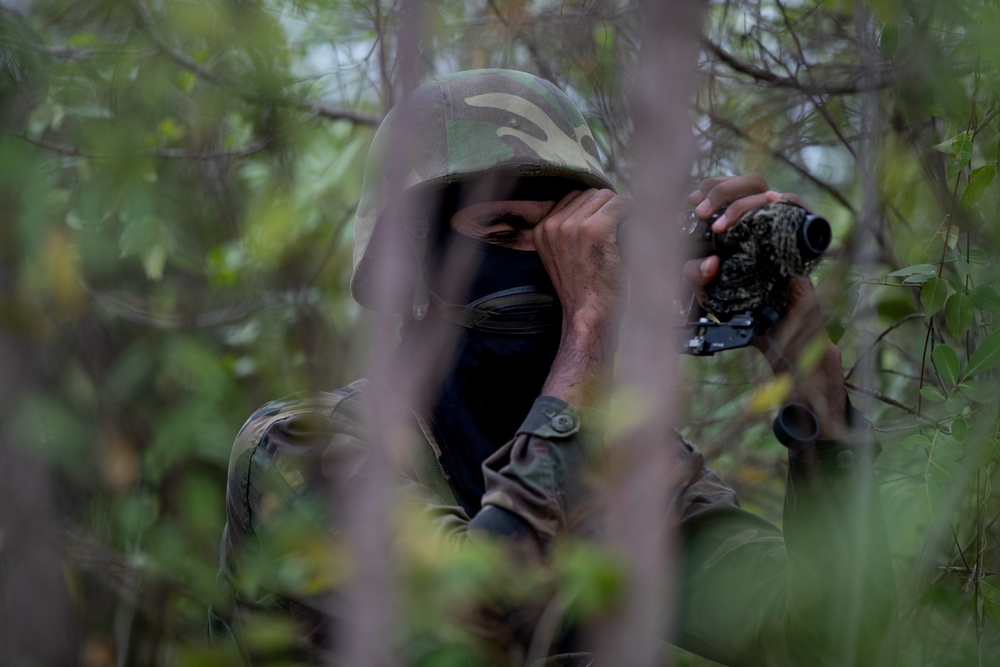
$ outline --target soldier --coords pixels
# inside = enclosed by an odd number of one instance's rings
[[[549,82],[522,72],[478,69],[440,78],[420,87],[407,103],[407,120],[417,126],[416,149],[405,152],[405,190],[418,212],[404,217],[385,215],[390,198],[384,173],[399,109],[389,115],[374,139],[356,219],[352,294],[361,305],[375,306],[375,284],[386,235],[404,235],[412,252],[398,359],[418,358],[442,335],[454,342],[455,351],[427,405],[412,406],[413,446],[398,463],[400,480],[433,519],[428,538],[456,543],[491,535],[513,544],[526,562],[544,561],[547,544],[576,529],[591,500],[582,474],[589,443],[599,440],[599,415],[608,386],[625,292],[625,274],[616,243],[616,229],[629,206],[603,172],[588,124],[567,96]],[[894,599],[884,534],[869,472],[875,449],[868,424],[849,407],[838,351],[815,322],[816,299],[807,279],[794,279],[787,313],[777,335],[785,349],[770,361],[780,371],[818,334],[825,348],[802,399],[819,417],[819,438],[791,451],[784,532],[740,507],[733,492],[705,464],[698,450],[677,436],[686,475],[678,500],[683,543],[678,644],[725,664],[888,664],[894,650]],[[363,379],[328,394],[275,401],[258,410],[240,430],[231,459],[221,566],[245,618],[270,606],[290,615],[301,627],[300,660],[321,661],[328,648],[334,587],[312,577],[308,586],[272,578],[254,592],[245,582],[292,551],[301,555],[316,549],[289,542],[289,525],[303,523],[322,545],[336,519],[320,510],[330,485],[345,488],[364,457],[369,384]],[[688,199],[703,219],[725,207],[717,232],[736,222],[741,214],[779,197],[757,176],[705,180]],[[525,611],[484,622],[484,664],[498,664],[526,654],[534,617]],[[717,257],[686,264],[685,275],[696,287],[708,284],[719,270]],[[580,649],[568,639],[547,653]],[[465,266],[472,276],[457,281],[454,266]],[[406,219],[401,228],[388,228],[389,220]]]

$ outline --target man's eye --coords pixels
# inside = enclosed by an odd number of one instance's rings
[[[515,231],[504,231],[502,232],[494,232],[486,235],[486,240],[491,243],[507,245],[510,244],[516,244],[519,239],[519,234]]]

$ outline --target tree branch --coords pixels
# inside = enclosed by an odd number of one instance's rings
[[[739,138],[758,149],[769,152],[772,156],[788,165],[809,181],[828,193],[853,215],[857,215],[854,207],[836,188],[815,176],[807,169],[790,159],[779,150],[773,148],[763,142],[756,140],[734,124],[717,116],[707,109],[698,110],[707,115],[713,124],[717,124],[731,132]]]
[[[160,50],[175,63],[206,81],[225,88],[247,100],[262,104],[272,105],[276,104],[305,111],[311,115],[323,117],[332,120],[347,120],[360,125],[376,127],[380,124],[382,117],[328,106],[316,100],[286,99],[275,100],[248,93],[245,88],[232,81],[226,79],[203,67],[188,55],[168,44],[159,34],[154,26],[152,18],[143,0],[137,0],[136,9],[141,25]]]
[[[168,316],[152,315],[144,308],[128,302],[124,299],[101,292],[81,281],[81,284],[88,295],[99,307],[110,314],[134,323],[163,330],[179,330],[215,327],[244,319],[256,311],[282,302],[286,298],[281,293],[267,292],[255,299],[229,307],[186,316]]]
[[[862,359],[868,354],[890,333],[903,324],[914,319],[923,319],[924,313],[914,313],[906,316],[889,326],[880,334],[872,342],[865,350],[860,353],[854,363],[846,374],[845,379],[850,379],[857,368]]]
[[[870,81],[866,78],[859,76],[852,80],[841,82],[815,83],[805,83],[793,77],[784,77],[740,60],[706,37],[703,41],[704,47],[720,61],[738,73],[748,75],[756,81],[772,86],[797,90],[809,95],[840,95],[879,90],[890,86],[894,83],[895,77],[885,75]]]
[[[854,390],[900,409],[906,412],[930,423],[936,423],[936,421],[928,417],[921,412],[875,390],[862,387],[852,382],[845,380],[845,385],[850,389]]]
[[[272,142],[268,139],[262,139],[252,142],[241,148],[232,150],[207,153],[195,153],[180,149],[156,149],[141,151],[134,153],[123,153],[117,154],[93,152],[70,145],[53,142],[48,140],[23,134],[16,134],[19,138],[37,147],[52,151],[60,155],[71,157],[85,157],[99,159],[111,159],[136,155],[167,159],[213,160],[217,159],[246,157],[261,151],[268,147]]]

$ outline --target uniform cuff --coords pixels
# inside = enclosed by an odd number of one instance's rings
[[[518,430],[517,434],[525,433],[549,440],[565,440],[578,433],[582,425],[582,413],[581,409],[555,397],[549,396],[540,396],[534,403],[529,413]]]

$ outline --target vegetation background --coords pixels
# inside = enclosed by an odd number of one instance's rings
[[[8,0],[0,3],[0,512],[0,655],[4,664],[159,665],[226,664],[204,639],[205,610],[220,593],[215,577],[229,447],[241,423],[260,404],[288,393],[337,387],[365,373],[370,317],[350,300],[351,223],[372,130],[399,95],[399,37],[408,20],[403,2],[347,0]],[[692,117],[701,152],[692,178],[757,171],[777,190],[799,193],[834,224],[835,245],[814,279],[831,310],[830,332],[842,347],[854,402],[875,422],[884,450],[877,464],[900,596],[903,665],[990,665],[1000,653],[1000,527],[997,367],[1000,363],[1000,39],[1000,10],[989,0],[713,0],[707,4]],[[632,175],[629,97],[644,16],[642,4],[629,1],[478,0],[427,4],[417,67],[423,76],[488,65],[526,69],[558,83],[585,109],[609,172],[627,189]],[[750,508],[780,523],[785,458],[768,427],[776,389],[752,350],[683,361],[682,426]],[[433,592],[468,585],[469,569],[452,568],[406,579],[426,605],[403,609],[404,627],[437,618]],[[575,584],[599,592],[607,583],[600,566],[582,559]],[[446,665],[462,657],[458,641],[451,653],[411,651],[413,664]],[[284,627],[260,629],[260,641],[288,642]],[[691,655],[665,654],[681,666],[709,664]]]

